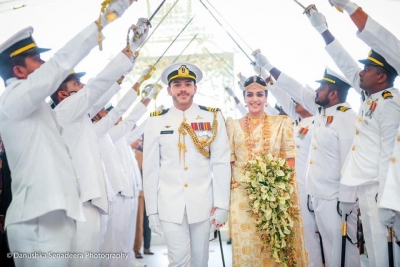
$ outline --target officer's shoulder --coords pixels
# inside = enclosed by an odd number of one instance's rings
[[[338,106],[336,109],[341,112],[345,112],[352,109],[351,108],[351,107],[342,106]]]
[[[155,117],[159,116],[164,115],[169,111],[169,107],[168,109],[166,109],[155,111],[150,113],[150,117]]]
[[[381,95],[383,96],[381,97],[385,100],[393,99],[394,97],[393,93],[389,91],[385,90],[384,90]],[[397,98],[397,95],[396,96]]]
[[[220,111],[220,109],[218,108],[208,107],[200,105],[198,105],[201,110],[203,110],[211,112]]]

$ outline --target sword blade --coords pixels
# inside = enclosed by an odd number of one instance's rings
[[[301,4],[301,3],[296,0],[294,0],[295,2],[305,10],[307,8],[305,7]]]
[[[184,27],[175,38],[170,44],[160,57],[158,59],[153,66],[157,66],[156,65],[161,59],[169,49],[172,45],[177,39],[190,23],[191,23],[195,16],[193,16]]]
[[[162,23],[163,21],[168,15],[177,3],[180,0],[176,0],[172,6],[169,10],[165,15],[154,29],[150,34],[148,37],[138,49],[137,51],[141,51],[139,50],[144,46],[154,33],[157,29]]]
[[[234,42],[243,53],[250,61],[250,62],[254,62],[253,61],[242,48],[238,43],[231,35],[223,26],[219,21],[214,15],[203,2],[202,0],[199,1],[202,3],[202,4],[211,15],[216,21],[224,30],[228,35]]]
[[[164,4],[166,0],[163,0],[162,2],[158,7],[153,13],[149,19],[148,19],[150,22],[157,13],[163,5]]]

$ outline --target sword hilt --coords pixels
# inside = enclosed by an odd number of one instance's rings
[[[392,227],[388,227],[388,232],[387,241],[388,243],[392,243],[393,232],[393,228]]]
[[[312,9],[316,11],[317,11],[317,9],[315,5],[314,4],[310,4],[312,5],[307,6],[304,10],[303,14],[308,14],[306,15],[310,16],[310,13]]]
[[[156,69],[154,66],[150,65],[147,66],[151,69],[149,73],[142,76],[141,78],[138,82],[138,95],[140,95],[140,87],[141,85],[144,81],[149,79],[154,73]]]

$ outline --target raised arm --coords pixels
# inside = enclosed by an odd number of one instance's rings
[[[326,45],[325,49],[349,82],[352,87],[361,95],[362,90],[359,85],[360,81],[359,73],[361,70],[358,65],[358,64],[345,49],[329,30],[327,25],[325,16],[321,13],[313,9],[308,16],[311,24],[323,38]]]
[[[297,102],[299,103],[305,108],[313,115],[317,112],[317,106],[315,103],[315,92],[310,91],[310,90],[292,78],[273,66],[264,55],[262,55],[260,51],[256,50],[253,55],[258,66],[263,68],[268,71],[274,77],[276,81],[276,85],[283,89],[286,92]]]

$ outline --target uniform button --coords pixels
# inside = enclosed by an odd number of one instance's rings
[[[359,135],[359,131],[357,129],[355,133],[357,134],[355,135]]]
[[[315,150],[318,148],[314,145],[313,148]]]
[[[371,99],[367,100],[366,104],[367,102],[367,105],[371,105],[371,100],[369,100]]]
[[[79,180],[80,178],[80,176],[75,177]]]
[[[400,136],[397,136],[397,141],[399,141],[400,143]]]
[[[394,157],[392,157],[391,160],[392,163],[395,163],[396,162],[396,158]]]
[[[188,169],[187,165],[186,167],[185,165],[184,170],[187,171]]]
[[[314,138],[317,139],[317,135],[315,133]]]
[[[72,154],[69,155],[71,159],[73,158]]]
[[[313,163],[311,159],[309,162],[309,164],[312,164]]]
[[[322,126],[321,125],[321,123],[318,123],[318,127]]]
[[[352,147],[352,151],[356,151],[354,150],[356,149],[354,145]]]
[[[186,183],[185,182],[184,187],[188,187],[188,184]]]
[[[358,118],[358,122],[362,123],[361,122],[364,120],[362,118]]]

